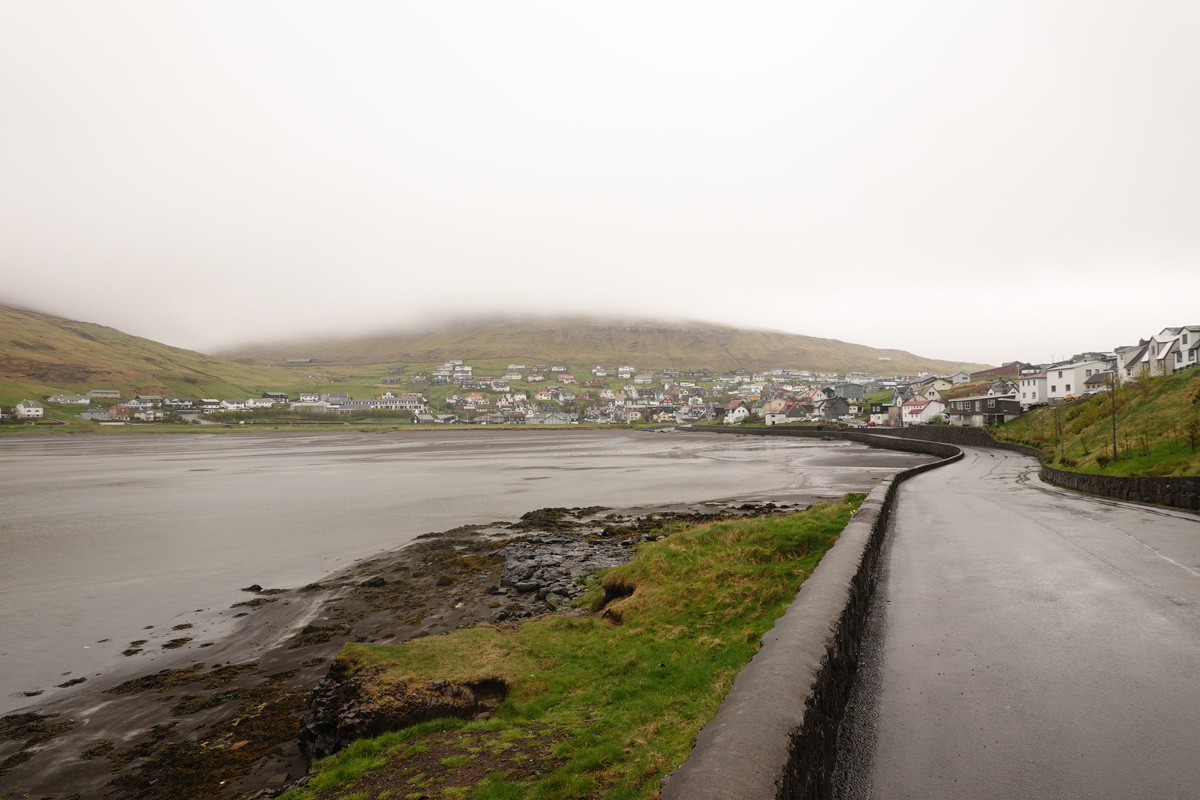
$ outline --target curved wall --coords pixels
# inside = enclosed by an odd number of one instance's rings
[[[662,800],[746,800],[752,798],[829,798],[832,792],[831,778],[836,761],[837,730],[845,709],[858,660],[859,647],[870,603],[876,566],[899,484],[911,477],[963,458],[958,446],[930,441],[912,441],[850,431],[744,429],[728,433],[846,439],[888,448],[941,456],[939,461],[903,471],[882,481],[869,495],[783,615],[762,639],[760,650],[738,676],[713,720],[698,735],[688,761],[663,781]]]

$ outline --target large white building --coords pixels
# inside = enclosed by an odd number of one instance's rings
[[[1085,380],[1095,374],[1108,370],[1110,366],[1106,361],[1087,361],[1054,365],[1046,370],[1046,398],[1049,403],[1058,402],[1070,397],[1077,397],[1082,396],[1085,390]]]

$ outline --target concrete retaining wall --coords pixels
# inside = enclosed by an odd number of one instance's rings
[[[748,428],[721,432],[756,435],[846,439],[893,449],[942,456],[942,460],[901,472],[881,482],[870,494],[784,614],[762,640],[760,651],[740,673],[714,719],[698,734],[690,759],[663,781],[662,800],[754,800],[831,797],[837,733],[850,692],[871,596],[878,558],[895,500],[896,489],[905,479],[963,458],[962,452],[954,445],[930,441],[906,440],[859,432]]]
[[[1043,466],[1040,475],[1043,480],[1076,491],[1123,500],[1150,503],[1200,512],[1200,477],[1135,477],[1098,475],[1074,472]],[[937,426],[918,426],[896,429],[887,429],[887,435],[906,439],[947,442],[961,446],[971,446],[1001,449],[1024,453],[1041,460],[1042,452],[1036,448],[996,441],[984,429]]]

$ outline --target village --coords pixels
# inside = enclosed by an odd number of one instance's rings
[[[119,389],[95,388],[82,395],[55,394],[40,400],[22,400],[10,412],[15,421],[35,421],[44,417],[46,406],[88,406],[75,416],[103,424],[138,422],[253,422],[281,418],[327,420],[341,417],[403,420],[418,424],[525,424],[529,425],[747,423],[765,424],[832,423],[862,427],[943,424],[986,428],[1012,420],[1029,409],[1091,395],[1142,376],[1166,375],[1200,364],[1200,326],[1169,327],[1135,345],[1079,354],[1060,362],[1034,365],[1014,360],[996,368],[969,373],[879,376],[857,371],[842,375],[787,368],[753,371],[744,368],[716,375],[705,369],[639,369],[632,365],[592,366],[582,375],[567,364],[508,364],[502,375],[482,375],[471,365],[457,359],[407,376],[408,365],[392,365],[380,385],[404,384],[408,390],[385,389],[376,397],[352,397],[345,391],[262,392],[261,397],[226,399],[147,395],[125,396]]]

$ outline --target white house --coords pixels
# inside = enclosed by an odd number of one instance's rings
[[[1139,376],[1144,364],[1147,371],[1150,367],[1146,359],[1149,349],[1147,343],[1143,342],[1137,345],[1117,347],[1114,352],[1117,357],[1117,367],[1118,382],[1123,383],[1133,380]]]
[[[915,425],[926,424],[938,418],[946,410],[946,405],[943,401],[931,399],[915,399],[904,403],[902,407],[904,425]]]
[[[1057,402],[1069,397],[1077,397],[1082,395],[1085,389],[1084,382],[1095,373],[1105,371],[1109,368],[1109,364],[1103,361],[1085,361],[1055,365],[1046,370],[1047,382],[1047,402]]]
[[[1149,348],[1151,375],[1169,375],[1180,370],[1195,366],[1200,360],[1200,326],[1165,328],[1150,341]]]
[[[14,408],[15,416],[19,419],[32,419],[44,417],[44,408],[41,403],[31,400],[21,400]]]
[[[1022,409],[1026,410],[1032,406],[1045,404],[1048,400],[1047,395],[1047,372],[1041,372],[1021,376],[1019,380],[1019,393],[1018,398]]]
[[[750,416],[750,412],[742,401],[733,401],[726,406],[723,420],[724,424],[731,425],[740,423]]]
[[[91,403],[90,398],[80,395],[65,395],[61,394],[50,396],[46,401],[52,404],[70,404],[87,405]]]

